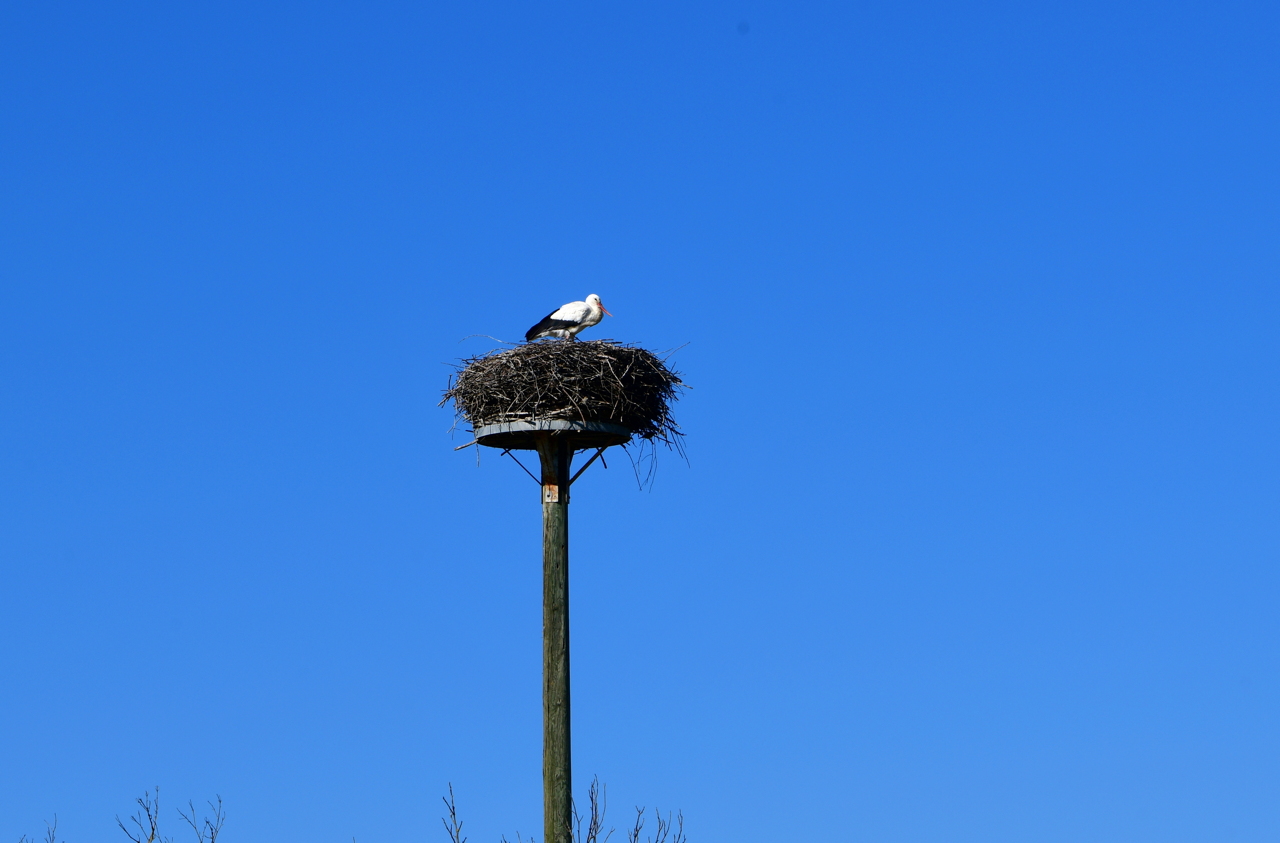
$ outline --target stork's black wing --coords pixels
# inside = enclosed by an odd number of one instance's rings
[[[576,321],[556,319],[552,318],[560,309],[557,309],[527,331],[525,337],[526,341],[531,341],[540,336],[544,336],[549,331],[570,328],[580,323]]]

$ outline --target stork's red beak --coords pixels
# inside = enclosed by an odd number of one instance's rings
[[[603,312],[607,315],[613,316],[612,315],[614,314],[612,314],[604,307],[602,303],[601,303],[600,307]]]

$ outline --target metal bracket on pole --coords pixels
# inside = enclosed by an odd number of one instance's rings
[[[568,485],[572,485],[592,463],[602,455],[608,446],[606,446],[599,449],[572,477],[569,481]]]
[[[542,485],[540,480],[527,469],[523,464],[515,455],[511,453],[510,449],[506,449],[502,453],[511,457],[534,481],[540,485]]]

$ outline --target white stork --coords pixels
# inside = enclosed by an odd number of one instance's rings
[[[605,314],[613,315],[603,307],[599,295],[591,294],[586,297],[585,301],[578,301],[565,304],[550,314],[529,330],[525,336],[527,342],[543,337],[560,337],[574,340],[577,333],[600,322]]]

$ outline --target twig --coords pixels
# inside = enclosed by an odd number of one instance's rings
[[[448,813],[448,817],[441,819],[450,837],[451,843],[466,843],[467,838],[461,835],[463,823],[458,820],[457,815],[453,790],[450,782],[448,786],[449,792],[448,798],[442,798],[446,806]]]
[[[170,838],[160,838],[158,828],[160,806],[159,799],[159,789],[157,785],[154,798],[147,792],[135,801],[141,809],[130,818],[133,824],[137,826],[136,834],[117,816],[117,824],[126,835],[135,843],[155,843],[159,841],[163,843],[170,843]]]
[[[193,803],[189,801],[189,815],[178,809],[179,815],[192,827],[196,834],[198,843],[215,843],[226,819],[222,798],[218,795],[216,804],[212,801],[207,803],[213,812],[213,819],[204,818],[202,824],[198,824],[196,820],[196,813]]]

